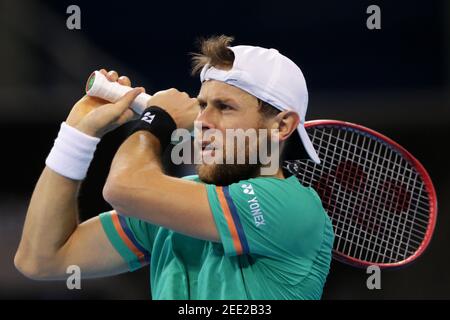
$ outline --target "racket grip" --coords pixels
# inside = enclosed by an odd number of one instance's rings
[[[86,93],[88,96],[97,97],[108,101],[113,103],[117,101],[124,95],[128,92],[134,88],[125,86],[118,83],[109,81],[103,74],[98,71],[94,71],[90,76],[87,81],[86,86]],[[140,115],[145,110],[148,101],[151,97],[151,95],[144,93],[140,93],[135,99],[132,103],[130,107],[134,112]]]

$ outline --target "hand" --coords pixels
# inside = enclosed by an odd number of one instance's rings
[[[194,122],[200,110],[197,99],[195,98],[190,98],[188,94],[184,92],[181,92],[176,89],[172,88],[164,91],[160,91],[153,95],[151,99],[148,101],[147,106],[157,106],[163,109],[171,115],[177,125],[177,128],[182,128],[190,130],[193,128]]]
[[[66,121],[67,124],[89,135],[97,137],[101,137],[108,132],[127,122],[137,118],[137,117],[129,107],[131,103],[137,95],[145,90],[142,88],[136,88],[125,95],[114,104],[100,98],[92,97],[86,95],[77,102],[73,107]],[[116,71],[112,71],[108,72],[103,69],[99,71],[106,76],[111,81],[116,81],[122,85],[131,86],[130,80],[125,76],[119,77]]]

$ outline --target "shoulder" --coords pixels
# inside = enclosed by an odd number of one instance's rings
[[[296,212],[300,209],[306,209],[309,211],[323,210],[321,200],[313,188],[303,186],[295,177],[290,177],[286,179],[273,178],[269,177],[260,177],[252,179],[243,180],[230,186],[230,194],[235,197],[256,198],[266,206],[270,207],[275,206],[278,210],[283,209],[291,209]]]
[[[241,181],[230,188],[230,194],[233,199],[239,199],[242,209],[256,218],[255,215],[261,214],[264,216],[259,218],[265,220],[266,224],[270,224],[286,235],[287,233],[309,235],[313,235],[318,238],[323,232],[324,228],[328,223],[329,218],[316,191],[312,188],[303,186],[294,176],[286,179],[266,178],[258,178]]]

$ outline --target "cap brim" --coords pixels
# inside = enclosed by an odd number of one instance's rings
[[[313,160],[315,163],[320,164],[320,160],[312,143],[309,137],[303,124],[299,124],[297,128],[300,138],[307,153],[311,160]]]

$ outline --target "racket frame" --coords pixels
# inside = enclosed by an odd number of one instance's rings
[[[436,192],[431,179],[428,173],[422,164],[409,152],[403,147],[385,135],[363,126],[349,122],[337,120],[313,120],[305,122],[305,127],[308,132],[308,128],[323,126],[330,127],[342,127],[351,128],[364,133],[376,139],[402,155],[419,173],[423,180],[429,199],[429,215],[427,228],[423,240],[415,252],[406,259],[392,263],[378,263],[361,260],[333,250],[333,258],[339,261],[355,267],[366,268],[372,265],[376,265],[383,269],[388,268],[399,268],[411,263],[421,256],[430,243],[435,228],[437,217],[437,199]]]

